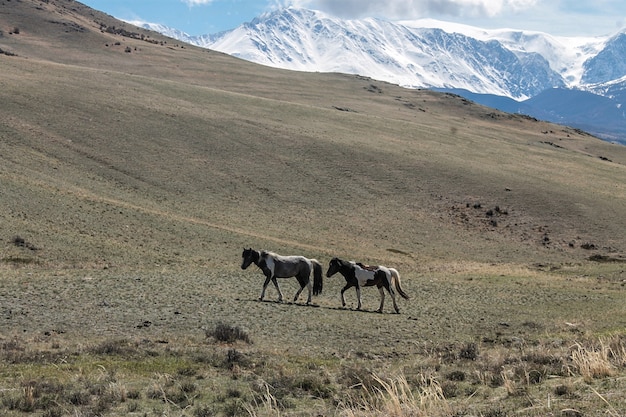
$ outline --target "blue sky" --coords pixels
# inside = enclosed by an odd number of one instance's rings
[[[613,34],[626,27],[626,1],[622,0],[411,0],[79,0],[84,4],[123,20],[136,20],[167,25],[193,35],[209,34],[231,29],[277,7],[291,6],[311,8],[345,19],[355,19],[367,17],[378,17],[393,21],[426,18],[431,18],[492,29],[505,28],[536,30],[560,36],[600,36]]]

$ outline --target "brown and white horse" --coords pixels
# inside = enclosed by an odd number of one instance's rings
[[[357,297],[358,302],[357,309],[360,310],[362,305],[360,287],[376,286],[379,290],[380,294],[380,305],[377,312],[382,313],[383,309],[385,296],[384,288],[390,293],[396,313],[400,312],[396,302],[395,293],[397,291],[399,295],[406,299],[410,299],[401,287],[400,276],[396,269],[383,266],[368,266],[352,261],[345,261],[338,258],[333,258],[329,264],[329,268],[326,275],[329,278],[338,272],[345,277],[346,283],[341,292],[342,307],[346,305],[344,294],[345,291],[352,287],[356,287]]]

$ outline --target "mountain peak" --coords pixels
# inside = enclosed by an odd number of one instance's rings
[[[472,37],[458,31],[452,32],[434,26],[430,20],[427,25],[396,23],[372,18],[357,20],[342,20],[314,10],[291,7],[267,13],[203,45],[245,59],[272,66],[295,70],[350,73],[368,76],[408,87],[457,87],[483,93],[499,94],[518,99],[527,98],[549,87],[561,87],[567,84],[560,71],[554,69],[552,63],[534,50],[515,49],[483,30],[482,36]],[[509,45],[513,43],[514,35],[509,35]],[[472,29],[475,34],[479,29]]]
[[[506,29],[485,29],[429,19],[399,22],[393,22],[372,18],[353,20],[343,20],[318,11],[295,7],[288,7],[269,12],[228,32],[193,38],[182,38],[175,32],[168,34],[182,40],[268,66],[301,71],[322,72],[337,72],[361,75],[411,88],[438,88],[457,89],[477,94],[501,96],[520,101],[534,97],[549,89],[576,89],[605,96],[613,102],[615,109],[623,109],[626,102],[626,29],[611,37],[585,38],[556,37],[542,32]],[[624,123],[623,117],[617,123]]]

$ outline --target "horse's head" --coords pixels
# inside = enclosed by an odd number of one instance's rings
[[[325,276],[329,278],[333,275],[340,271],[340,270],[342,266],[342,261],[338,258],[334,258],[330,261],[328,270]]]
[[[241,267],[242,269],[246,269],[250,264],[254,262],[254,263],[258,262],[259,256],[259,252],[250,248],[246,249],[244,247],[242,254],[242,262]]]

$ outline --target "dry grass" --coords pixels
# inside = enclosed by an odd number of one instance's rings
[[[384,415],[396,417],[415,416],[446,416],[450,414],[450,407],[446,400],[442,389],[438,382],[424,375],[420,375],[420,382],[417,390],[409,383],[404,375],[398,375],[388,378],[382,378],[377,375],[372,375],[373,379],[377,385],[371,388],[363,387],[359,398],[348,404],[339,405],[338,415],[348,417],[363,417]]]
[[[595,379],[599,379],[616,375],[618,369],[623,368],[626,363],[626,346],[622,335],[609,338],[600,338],[597,344],[593,346],[585,347],[578,343],[573,346],[571,356],[573,364],[576,370],[583,378],[585,382],[590,383]]]
[[[572,409],[582,413],[604,412],[619,416],[624,410],[622,378],[616,379],[597,373],[588,382],[580,363],[598,362],[595,349],[605,347],[604,352],[623,348],[623,336],[614,336],[609,339],[578,342],[574,351],[566,346],[543,343],[522,349],[482,346],[476,350],[476,359],[463,359],[462,354],[468,346],[450,346],[445,355],[414,353],[410,359],[394,360],[378,358],[334,358],[323,355],[308,355],[299,359],[291,353],[280,358],[248,344],[221,345],[211,342],[193,347],[197,343],[165,344],[108,340],[94,346],[46,348],[15,338],[0,351],[4,363],[11,363],[2,372],[3,386],[16,386],[0,392],[0,403],[5,415],[51,410],[49,415],[63,415],[64,410],[73,409],[86,414],[117,415],[121,412],[141,412],[147,415],[223,415],[279,416],[312,415],[365,416],[382,415],[405,416],[495,415],[518,414],[532,416]],[[614,376],[624,374],[623,356],[606,354]],[[11,369],[15,372],[11,378],[6,372]]]
[[[0,412],[4,415],[186,415],[312,416],[317,415],[572,415],[625,414],[624,269],[626,216],[626,147],[617,147],[572,130],[521,117],[501,114],[452,96],[405,89],[357,76],[294,73],[256,66],[210,51],[175,44],[159,35],[146,33],[150,41],[104,30],[109,27],[132,28],[72,1],[19,1],[0,7],[0,49],[14,53],[0,58],[2,114],[0,162]],[[326,262],[333,256],[398,267],[411,302],[401,300],[402,315],[374,314],[378,292],[363,290],[364,311],[354,311],[355,293],[347,293],[348,309],[340,309],[341,278],[328,279],[314,306],[256,301],[262,284],[260,271],[239,269],[243,246],[303,254]],[[296,293],[295,280],[281,282],[284,293]]]

